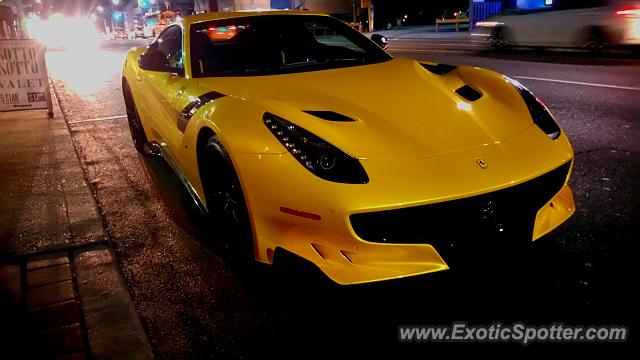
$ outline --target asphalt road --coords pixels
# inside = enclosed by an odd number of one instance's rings
[[[492,271],[454,271],[368,285],[339,287],[325,281],[312,270],[291,263],[277,269],[239,261],[217,242],[217,233],[199,217],[179,183],[162,161],[140,157],[132,147],[121,92],[120,71],[125,50],[141,41],[110,42],[99,50],[78,53],[53,52],[48,55],[49,69],[88,179],[93,186],[109,235],[115,244],[132,299],[158,358],[197,358],[214,356],[253,357],[301,348],[313,354],[355,352],[364,354],[385,349],[428,354],[435,344],[406,344],[397,342],[397,325],[447,325],[456,320],[480,325],[519,322],[538,325],[557,323],[588,325],[631,325],[637,299],[633,291],[637,283],[632,264],[638,233],[640,158],[640,61],[628,55],[611,55],[594,58],[585,54],[547,53],[529,50],[491,54],[458,40],[391,40],[391,54],[454,64],[467,64],[495,69],[521,81],[545,101],[571,139],[577,156],[572,181],[578,210],[573,218],[523,253]]]

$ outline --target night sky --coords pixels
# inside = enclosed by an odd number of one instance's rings
[[[431,0],[427,1],[423,0],[374,0],[375,7],[376,5],[379,11],[390,10],[394,11],[417,12],[440,12],[444,9],[468,9],[469,0]],[[77,13],[79,9],[83,13],[89,13],[99,5],[109,8],[111,4],[111,0],[52,0],[53,4],[54,12],[63,12],[67,14]],[[121,0],[121,4],[125,5],[130,1],[138,1],[136,0]]]
[[[53,12],[62,12],[69,15],[73,15],[79,13],[86,14],[94,11],[97,6],[101,5],[107,9],[111,7],[111,0],[52,0],[53,4]],[[126,5],[129,0],[121,0],[121,5]]]

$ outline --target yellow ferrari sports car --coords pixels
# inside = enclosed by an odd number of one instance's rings
[[[171,165],[200,208],[233,235],[239,246],[247,246],[259,262],[271,264],[284,253],[306,259],[338,284],[353,284],[404,277],[456,268],[459,260],[474,256],[480,263],[498,253],[508,255],[511,247],[531,243],[566,221],[574,211],[574,199],[568,183],[573,161],[573,148],[545,105],[521,84],[500,74],[480,68],[429,63],[391,56],[384,49],[387,39],[374,35],[371,40],[329,15],[290,11],[249,13],[218,13],[189,16],[167,27],[148,46],[129,51],[123,69],[123,90],[134,147],[144,155],[160,155]]]

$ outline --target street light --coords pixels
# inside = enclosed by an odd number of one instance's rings
[[[106,18],[104,12],[105,10],[103,6],[99,5],[96,8],[97,12],[100,13],[100,17],[102,20],[104,31],[106,34],[107,32],[107,23]]]
[[[116,6],[120,4],[120,0],[112,0],[113,5],[117,5]]]

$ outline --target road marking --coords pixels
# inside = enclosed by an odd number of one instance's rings
[[[406,52],[427,53],[458,53],[462,54],[471,52],[468,50],[455,50],[433,49],[401,49],[393,48],[389,47],[388,51],[393,52]]]
[[[89,119],[74,121],[70,121],[69,124],[83,123],[88,122],[93,122],[111,120],[115,120],[127,118],[127,115],[121,115],[117,116],[114,116],[97,118]]]
[[[601,84],[596,83],[580,82],[564,80],[544,78],[531,77],[523,76],[513,76],[513,78],[530,80],[547,82],[551,82],[568,84],[588,86],[605,88],[616,89],[629,90],[636,91],[640,91],[640,87],[633,87],[613,85]]]
[[[471,44],[473,42],[468,40],[464,41],[448,40],[439,40],[431,41],[430,39],[423,41],[405,41],[401,39],[388,39],[394,42],[390,44],[400,44],[404,45],[413,44],[422,46],[427,45],[441,45],[445,44],[454,45],[458,46],[459,45]]]
[[[420,44],[419,44],[411,48],[418,48],[416,47],[424,48],[428,48],[432,47],[435,48],[444,47],[467,48],[474,48],[482,46],[481,44],[464,44],[444,43],[431,43],[427,44],[424,45]],[[396,43],[398,44],[393,44],[388,47],[391,47],[389,48],[400,47],[404,48],[410,45],[409,43]]]

